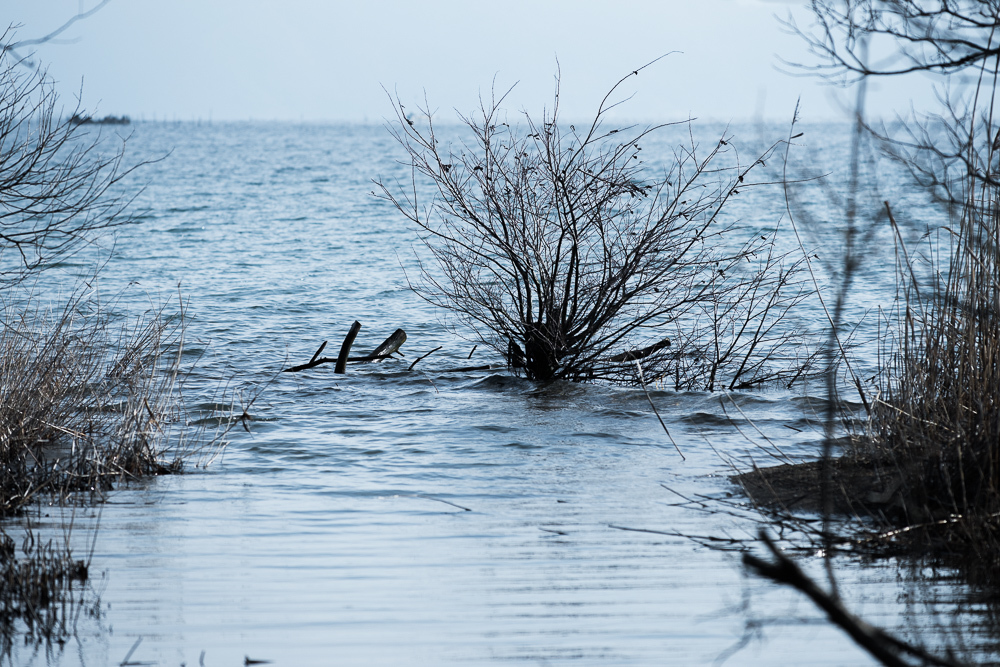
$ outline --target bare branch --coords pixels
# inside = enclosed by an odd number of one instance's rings
[[[39,38],[14,41],[5,40],[0,46],[0,55],[5,55],[8,51],[13,55],[16,62],[21,65],[30,68],[35,68],[39,65],[29,58],[20,56],[18,52],[27,47],[37,46],[52,41],[77,22],[88,18],[99,11],[112,0],[102,0],[89,10],[79,12],[50,33]],[[13,29],[9,27],[8,34]]]
[[[57,96],[52,83],[43,72],[22,70],[9,49],[0,47],[0,286],[17,283],[33,273],[94,243],[104,231],[133,221],[125,210],[133,198],[115,194],[116,186],[138,166],[125,166],[125,139],[117,149],[111,151],[99,132],[95,133],[67,118],[60,118]],[[9,43],[9,33],[0,38],[0,45]],[[79,106],[73,116],[81,117]]]

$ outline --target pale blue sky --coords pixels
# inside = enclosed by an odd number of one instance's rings
[[[100,113],[151,119],[270,119],[320,121],[379,121],[392,112],[382,85],[414,103],[426,92],[432,106],[452,118],[452,109],[471,110],[480,91],[488,91],[495,76],[499,88],[519,82],[510,107],[535,110],[550,102],[557,56],[562,69],[564,118],[568,120],[590,115],[604,93],[620,76],[666,52],[678,51],[629,82],[627,91],[636,95],[620,112],[623,117],[653,121],[675,120],[692,116],[707,120],[789,119],[801,94],[804,120],[818,120],[841,116],[827,86],[778,72],[776,54],[792,60],[806,58],[800,40],[783,32],[775,16],[801,9],[803,3],[790,0],[543,0],[488,3],[452,0],[349,2],[313,0],[258,1],[254,0],[114,0],[97,14],[65,31],[60,42],[36,49],[69,104],[82,85],[85,106]],[[30,39],[49,32],[79,10],[81,0],[4,0],[0,21],[21,25],[17,36]],[[875,111],[906,107],[916,86],[900,83],[873,98]],[[83,0],[83,8],[93,7],[99,0]]]

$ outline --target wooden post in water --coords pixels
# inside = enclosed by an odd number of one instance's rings
[[[349,332],[343,342],[335,367],[335,373],[340,374],[345,374],[346,370],[346,364],[349,356],[350,350],[357,335],[362,326],[360,322],[355,321],[351,327]]]

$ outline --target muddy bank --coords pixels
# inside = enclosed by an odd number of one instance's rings
[[[894,461],[861,453],[849,452],[829,459],[825,464],[829,469],[830,512],[847,517],[886,519],[889,515],[897,516],[908,511],[911,515],[915,510],[901,492],[906,474]],[[757,505],[790,513],[819,513],[824,509],[821,493],[824,472],[824,461],[819,460],[761,468],[757,468],[729,478]]]

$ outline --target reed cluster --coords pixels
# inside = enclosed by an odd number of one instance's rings
[[[109,489],[147,476],[179,472],[185,460],[202,454],[204,463],[221,450],[222,437],[235,420],[219,420],[220,430],[214,434],[189,427],[181,396],[184,323],[183,307],[173,316],[160,306],[134,318],[123,315],[118,303],[103,304],[93,291],[78,293],[59,309],[44,309],[34,295],[15,297],[8,291],[0,305],[0,519],[31,515],[30,507],[40,503],[62,506],[101,501]],[[0,635],[9,641],[15,633],[46,641],[63,637],[81,609],[88,578],[89,561],[76,558],[67,540],[45,541],[40,532],[20,520],[0,526]]]
[[[0,348],[0,516],[9,516],[43,493],[62,498],[79,490],[98,495],[118,481],[179,470],[185,450],[182,443],[170,433],[180,413],[177,386],[183,328],[179,319],[166,317],[160,308],[133,319],[116,322],[96,298],[77,296],[56,312],[33,305],[3,304]]]
[[[6,534],[0,535],[0,650],[4,656],[9,655],[13,638],[20,629],[26,639],[47,640],[59,639],[71,633],[80,613],[96,611],[96,606],[87,604],[87,584],[89,577],[90,560],[77,559],[62,543],[39,540],[34,532],[29,530],[22,542],[19,555],[16,541]]]
[[[953,568],[972,588],[974,602],[987,602],[984,613],[991,634],[996,635],[996,601],[1000,586],[1000,294],[1000,184],[971,176],[965,185],[969,195],[956,210],[956,224],[944,228],[946,240],[931,242],[926,253],[911,254],[901,240],[897,246],[898,324],[882,351],[867,424],[840,442],[847,443],[843,456],[748,472],[735,478],[753,499],[772,508],[773,525],[783,532],[787,527],[806,537],[806,545],[827,555],[842,550],[865,556],[892,555]],[[760,537],[772,556],[770,562],[747,552],[743,560],[751,571],[804,592],[860,645],[885,665],[958,665],[953,636],[946,639],[949,655],[935,656],[916,645],[899,640],[846,611],[839,598],[832,570],[828,569],[830,593],[806,577],[763,531]],[[822,529],[795,514],[802,509],[822,512]],[[889,205],[885,204],[890,224],[899,231]],[[831,514],[844,514],[845,520],[831,524]]]
[[[930,271],[931,280],[920,288],[911,257],[900,252],[900,271],[903,276],[898,336],[882,370],[883,381],[871,415],[869,444],[881,474],[897,489],[892,500],[896,521],[907,527],[905,534],[894,534],[894,540],[905,538],[910,547],[925,546],[963,556],[979,568],[996,569],[1000,559],[1000,329],[1000,189],[990,184],[981,184],[960,209],[959,225],[949,233],[946,271]]]

